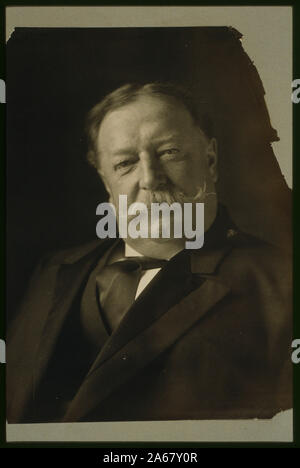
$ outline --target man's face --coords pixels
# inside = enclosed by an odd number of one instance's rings
[[[113,202],[118,203],[118,195],[124,194],[128,195],[128,203],[139,201],[146,203],[151,192],[166,188],[174,188],[192,198],[204,185],[205,181],[207,186],[216,181],[216,155],[215,140],[209,141],[201,130],[194,122],[190,114],[181,103],[172,98],[164,97],[141,96],[135,101],[109,113],[104,119],[99,130],[98,141],[100,171]]]
[[[177,100],[169,97],[139,96],[137,100],[107,114],[100,127],[98,137],[99,163],[99,171],[109,193],[111,202],[118,208],[119,195],[127,195],[128,205],[135,202],[142,202],[149,206],[151,202],[190,202],[205,189],[209,193],[215,193],[214,184],[217,178],[216,167],[216,143],[214,139],[208,140],[201,129],[194,122],[188,110]],[[198,197],[197,201],[206,201]],[[215,195],[212,195],[214,201],[216,205]]]

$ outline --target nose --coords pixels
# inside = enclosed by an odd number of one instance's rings
[[[140,153],[140,165],[141,169],[140,178],[139,184],[141,189],[148,190],[154,190],[165,181],[165,178],[161,168],[159,162],[155,157],[156,156],[151,154],[147,152]]]

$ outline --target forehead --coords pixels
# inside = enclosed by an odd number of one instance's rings
[[[153,138],[168,133],[175,133],[179,135],[183,135],[194,127],[194,122],[191,115],[183,103],[175,98],[164,96],[139,96],[136,100],[108,113],[103,120],[100,126],[98,134],[98,145],[99,149],[106,149],[108,144],[110,149],[116,143],[133,143],[137,140],[149,137]]]

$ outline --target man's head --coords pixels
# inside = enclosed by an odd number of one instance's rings
[[[148,206],[153,202],[181,203],[194,202],[205,202],[205,230],[209,227],[215,218],[217,203],[215,191],[215,183],[217,179],[217,155],[216,140],[211,137],[211,127],[208,119],[202,116],[190,97],[185,91],[172,85],[154,83],[145,85],[126,85],[113,92],[91,110],[88,120],[89,150],[89,161],[95,166],[103,180],[111,201],[117,208],[119,195],[127,195],[129,204],[136,202],[142,202]],[[170,239],[168,245],[172,251],[171,240],[175,245],[179,244],[180,239]]]

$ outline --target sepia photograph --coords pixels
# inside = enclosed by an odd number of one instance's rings
[[[67,423],[74,428],[82,423],[158,423],[197,422],[238,424],[242,421],[267,423],[293,410],[293,385],[291,343],[293,338],[292,207],[291,81],[286,80],[292,74],[292,16],[290,7],[263,7],[270,12],[262,27],[261,7],[228,8],[206,7],[131,7],[89,8],[69,8],[74,14],[64,16],[68,7],[44,8],[55,12],[52,23],[18,14],[26,8],[7,8],[7,317],[6,410],[7,426],[57,428]],[[282,58],[286,58],[286,74],[281,74]],[[279,39],[269,44],[275,28]]]

